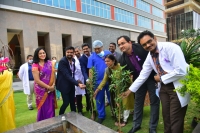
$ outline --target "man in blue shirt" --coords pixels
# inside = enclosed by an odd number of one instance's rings
[[[88,64],[87,66],[90,70],[93,66],[95,69],[97,74],[96,81],[96,85],[94,89],[96,89],[99,85],[103,79],[105,70],[106,66],[107,67],[105,63],[105,56],[109,54],[111,54],[111,52],[107,50],[103,50],[103,43],[101,41],[97,40],[95,41],[94,41],[92,45],[94,49],[94,53],[90,56],[88,60]],[[105,91],[107,92],[107,96],[110,101],[110,93],[108,91],[108,83],[104,88],[102,88],[101,92],[100,90],[96,97],[96,105],[98,113],[98,123],[100,123],[101,124],[105,118],[106,115],[105,110]],[[91,76],[90,74],[89,76]]]
[[[22,80],[23,84],[24,93],[27,95],[27,100],[28,108],[29,110],[33,110],[32,103],[33,98],[33,94],[34,90],[33,91],[34,83],[34,79],[32,73],[32,67],[33,57],[32,55],[28,55],[27,58],[27,62],[23,64],[20,68],[19,72],[18,73],[19,78]]]

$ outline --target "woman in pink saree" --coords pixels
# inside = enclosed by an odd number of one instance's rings
[[[55,74],[54,65],[55,63],[50,61],[47,56],[46,51],[42,48],[37,48],[35,51],[33,59],[32,71],[34,79],[34,90],[36,98],[36,105],[38,110],[37,117],[37,121],[39,121],[47,119],[55,116],[55,108],[57,107],[55,93],[54,87],[55,85]]]

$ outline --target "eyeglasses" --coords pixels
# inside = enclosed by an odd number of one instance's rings
[[[148,46],[146,45],[152,43],[153,39],[148,40],[146,43],[140,45],[144,48],[146,48]]]

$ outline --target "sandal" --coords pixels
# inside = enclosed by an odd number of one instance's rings
[[[126,126],[127,122],[122,121],[124,122],[120,123],[121,128],[122,127]]]
[[[124,121],[120,123],[120,127],[122,127],[126,126],[127,122],[124,122]],[[119,123],[117,122],[115,122],[115,126],[119,126]]]
[[[118,126],[120,124],[117,122],[115,122],[115,126]]]

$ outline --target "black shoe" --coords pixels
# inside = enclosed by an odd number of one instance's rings
[[[86,111],[89,111],[87,112],[91,111],[91,108],[90,107],[86,107]]]
[[[194,117],[191,124],[191,127],[194,128],[197,126],[198,122],[197,121],[197,117]]]
[[[149,133],[156,133],[156,129],[149,129]]]
[[[33,107],[31,106],[28,107],[29,110],[33,110]]]
[[[136,127],[138,128],[133,128],[127,133],[134,133],[141,129],[141,127]]]
[[[103,118],[98,118],[97,122],[100,124],[102,124],[104,120]]]

